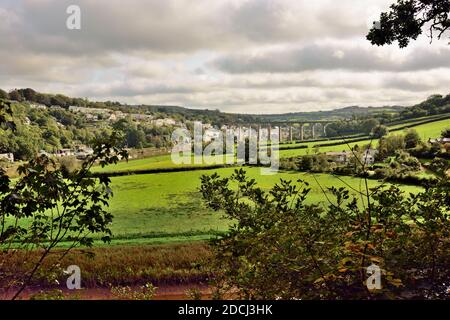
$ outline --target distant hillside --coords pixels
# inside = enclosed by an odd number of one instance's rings
[[[278,114],[260,115],[259,118],[275,121],[309,120],[332,120],[353,119],[357,116],[363,116],[363,117],[380,115],[385,114],[398,114],[407,108],[403,106],[370,107],[350,106],[342,108],[326,111],[304,112]]]
[[[41,93],[29,88],[24,89],[16,89],[9,92],[0,89],[0,98],[37,103],[48,107],[59,106],[67,109],[70,106],[75,106],[99,108],[107,108],[113,110],[119,110],[126,113],[133,113],[150,114],[156,117],[164,117],[168,116],[183,121],[200,121],[218,126],[225,124],[276,121],[300,121],[323,120],[358,120],[370,118],[376,118],[383,123],[408,119],[443,113],[450,112],[450,96],[435,95],[431,96],[426,100],[411,107],[399,106],[370,107],[352,106],[327,111],[301,112],[263,115],[227,113],[218,110],[198,109],[191,109],[179,106],[151,105],[129,105],[111,101],[99,102],[94,102],[87,99],[79,98],[73,98],[58,94],[51,94]]]

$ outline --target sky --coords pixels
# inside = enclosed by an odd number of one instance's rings
[[[426,99],[430,94],[450,94],[450,48],[448,37],[431,43],[426,33],[404,50],[397,46],[373,47],[365,37],[372,23],[394,0],[138,0],[0,0],[0,88],[6,90],[29,87],[41,92],[56,93],[102,101],[111,100],[132,104],[178,105],[193,108],[218,109],[225,112],[248,113],[279,113],[324,110],[356,105],[364,106],[411,105]],[[65,24],[70,15],[65,12],[70,5],[79,5],[81,12],[81,30],[69,30]]]

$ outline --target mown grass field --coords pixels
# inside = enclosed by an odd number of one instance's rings
[[[440,137],[442,131],[446,128],[450,128],[450,119],[441,120],[433,122],[416,126],[413,128],[417,131],[420,136],[422,140],[426,141],[430,138],[435,138]],[[339,145],[324,147],[319,147],[319,152],[343,151],[348,150],[350,145],[352,147],[357,144],[361,146],[367,144],[371,142],[375,145],[379,142],[376,139],[372,141],[368,139],[366,140],[347,144],[344,142]],[[304,143],[309,147],[304,149],[280,150],[280,158],[293,157],[303,155],[310,154],[314,152],[313,147],[318,143],[313,143]],[[390,134],[401,134],[405,132],[410,129],[403,129],[405,130],[397,131]]]
[[[224,231],[228,228],[230,221],[223,219],[221,213],[209,210],[204,207],[198,189],[200,185],[200,176],[204,174],[211,174],[215,172],[222,176],[230,176],[233,172],[234,168],[225,168],[223,169],[138,175],[134,175],[112,178],[112,185],[114,196],[110,203],[110,210],[114,216],[112,228],[115,237],[112,244],[137,244],[141,243],[152,244],[179,242],[208,239],[218,232]],[[301,179],[309,182],[311,189],[308,199],[308,203],[319,203],[326,204],[326,198],[321,189],[320,185],[324,188],[332,186],[339,187],[349,185],[356,189],[363,188],[363,182],[360,178],[346,177],[336,177],[325,174],[312,175],[304,173],[280,172],[272,176],[261,175],[260,168],[246,168],[249,177],[256,179],[260,186],[265,189],[269,189],[282,178],[294,181]],[[402,186],[406,192],[417,192],[420,188],[411,186]],[[374,187],[380,183],[374,180],[369,180],[370,187]]]

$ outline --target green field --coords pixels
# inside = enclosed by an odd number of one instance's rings
[[[112,178],[112,184],[114,195],[109,207],[115,218],[112,227],[115,238],[113,244],[165,243],[172,242],[181,242],[206,239],[218,232],[226,230],[230,222],[222,219],[220,213],[210,211],[203,206],[198,190],[201,175],[216,172],[223,176],[228,176],[232,174],[233,168],[191,171],[151,174],[139,174]],[[349,185],[353,188],[359,189],[362,185],[362,179],[351,177],[336,177],[325,174],[311,174],[295,172],[280,172],[276,175],[268,176],[260,175],[260,168],[247,168],[249,176],[256,179],[262,188],[268,189],[278,182],[280,178],[292,180],[302,179],[307,181],[311,184],[312,190],[308,198],[308,203],[326,203],[326,198],[314,178],[324,187]],[[195,165],[177,165],[172,162],[170,155],[165,155],[143,159],[121,162],[116,165],[103,168],[93,168],[98,172],[143,170],[150,169],[186,167]],[[438,137],[443,129],[450,126],[450,119],[414,126],[423,140],[430,138]],[[291,157],[314,152],[313,147],[318,142],[308,142],[308,149],[280,150],[280,157]],[[319,152],[348,150],[348,146],[344,143],[336,146],[320,147]],[[411,186],[401,186],[405,191],[416,192],[420,188]],[[351,146],[368,144],[369,140],[349,144]],[[369,180],[370,187],[374,187],[379,183],[374,180]],[[398,131],[391,134],[398,134],[403,131]]]
[[[416,126],[414,128],[418,133],[424,142],[430,138],[435,138],[440,137],[441,132],[446,128],[450,128],[450,119],[447,119]],[[280,158],[292,157],[314,153],[313,146],[318,143],[313,143],[304,143],[309,147],[304,149],[280,150]],[[319,152],[344,151],[349,149],[345,143],[341,143],[343,144],[333,146],[323,147],[319,147]],[[368,138],[367,140],[361,141],[354,143],[348,143],[352,147],[357,144],[361,146],[367,144],[371,142]],[[404,129],[404,130],[391,133],[392,134],[401,134],[405,132],[410,129]],[[379,140],[373,140],[372,143],[376,145]]]
[[[152,169],[171,168],[194,167],[209,165],[207,163],[199,164],[193,164],[193,160],[191,164],[174,164],[170,155],[163,155],[143,159],[131,160],[127,162],[123,161],[115,165],[111,165],[104,168],[97,167],[93,168],[94,172],[128,171],[135,171]],[[439,137],[441,132],[445,128],[450,127],[450,119],[448,119],[420,125],[414,127],[418,132],[420,136],[423,140],[427,140],[431,138]],[[280,150],[280,157],[283,158],[309,154],[313,154],[315,145],[329,142],[328,140],[323,142],[309,142],[293,144],[291,146],[300,145],[304,145],[308,147],[301,149]],[[339,145],[326,147],[320,147],[319,152],[341,151],[348,150],[348,146],[343,142]],[[366,140],[348,144],[351,146],[368,144],[371,140]],[[402,131],[397,131],[392,134],[399,134],[409,129],[406,129]],[[376,144],[377,140],[372,141]],[[339,140],[335,140],[337,143]]]
[[[116,239],[112,242],[116,244],[145,243],[161,243],[198,240],[210,238],[215,232],[226,230],[229,222],[221,218],[221,214],[207,209],[203,206],[198,189],[201,175],[217,172],[222,176],[230,176],[234,169],[230,168],[223,169],[138,175],[111,178],[114,196],[110,203],[110,209],[114,216],[112,229]],[[281,172],[275,175],[269,176],[260,175],[260,168],[247,168],[248,175],[256,179],[262,188],[269,189],[282,178],[292,180],[302,179],[308,181],[312,190],[308,197],[308,203],[321,203],[326,204],[326,198],[311,174],[303,173]],[[315,174],[316,179],[324,188],[332,186],[339,187],[348,184],[357,189],[362,187],[362,179],[350,177],[341,177],[337,178],[327,174]],[[415,192],[420,188],[409,186],[403,186],[404,191]],[[369,180],[370,188],[379,184],[376,180]]]

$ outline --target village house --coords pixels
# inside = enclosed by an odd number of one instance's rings
[[[431,139],[431,137],[428,141],[429,143],[434,144],[443,144],[450,143],[450,138],[439,138]]]
[[[93,114],[109,114],[113,113],[113,111],[109,109],[103,108],[95,108],[83,107],[73,106],[69,106],[69,111],[76,113]]]
[[[168,118],[163,118],[165,119],[161,119],[153,120],[151,122],[152,124],[158,127],[169,126],[174,126],[178,124],[174,119]]]
[[[117,115],[113,113],[113,114],[110,115],[108,119],[108,121],[113,122],[118,120],[118,119]]]
[[[374,149],[368,149],[364,151],[361,161],[366,164],[371,165],[375,163],[375,159],[377,154],[378,154],[378,150]]]
[[[14,157],[13,153],[3,153],[1,154],[0,155],[0,161],[2,160],[6,160],[10,162],[14,162]]]
[[[78,146],[75,151],[74,154],[78,160],[85,160],[88,156],[93,154],[94,152],[92,148],[84,146]]]
[[[205,130],[203,141],[207,143],[213,141],[211,140],[216,140],[220,138],[222,134],[223,133],[219,130],[212,128]]]
[[[49,157],[52,155],[44,150],[41,150],[38,152],[38,156],[44,156]]]
[[[31,105],[30,103],[30,108],[33,109],[39,109],[44,110],[48,108],[44,105],[40,104],[36,104],[32,103]]]
[[[86,120],[91,121],[98,121],[98,115],[94,114],[87,113],[86,115],[85,113]]]
[[[326,152],[325,155],[332,161],[337,163],[342,164],[348,163],[351,158],[354,157],[354,153],[350,151],[343,151],[341,152]],[[362,153],[361,158],[361,162],[367,165],[371,165],[375,163],[376,154],[378,153],[378,150],[374,149],[367,149]]]
[[[75,153],[72,149],[64,148],[66,149],[60,149],[55,152],[54,155],[58,157],[72,156],[76,154]]]
[[[330,160],[334,162],[344,164],[342,163],[347,163],[350,158],[351,157],[353,156],[352,152],[348,151],[343,151],[341,152],[326,152],[325,154]]]
[[[131,114],[131,116],[134,120],[139,121],[143,121],[152,120],[153,118],[153,116],[145,114]]]

